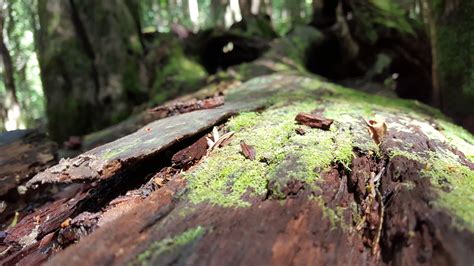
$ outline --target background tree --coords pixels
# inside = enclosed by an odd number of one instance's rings
[[[137,7],[124,0],[102,1],[69,1],[39,0],[38,9],[40,27],[39,36],[39,59],[44,90],[47,102],[47,112],[49,131],[53,139],[61,141],[72,135],[82,134],[105,126],[118,121],[130,114],[133,105],[143,101],[146,93],[139,79],[139,59],[143,53],[143,48],[135,10]]]
[[[442,110],[454,117],[467,126],[474,128],[474,109],[472,105],[474,101],[474,32],[472,29],[474,26],[474,19],[472,15],[474,11],[474,1],[468,1],[448,0],[444,1],[422,0],[423,14],[427,29],[429,33],[433,58],[433,63],[432,65],[434,104],[440,106]]]

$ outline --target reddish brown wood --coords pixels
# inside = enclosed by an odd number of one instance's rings
[[[311,114],[305,113],[299,113],[295,118],[296,121],[301,124],[308,126],[312,128],[317,128],[325,130],[328,130],[333,122],[335,121],[333,120],[324,118],[318,115]]]

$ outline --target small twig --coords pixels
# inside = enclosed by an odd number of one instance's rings
[[[8,246],[4,251],[0,252],[0,257],[2,257],[7,254],[9,250],[10,250],[12,246]]]
[[[380,192],[377,188],[376,190],[376,194],[380,205],[379,208],[379,214],[380,218],[376,234],[375,238],[373,242],[372,249],[372,254],[375,255],[378,249],[380,239],[381,235],[384,218],[384,205],[382,197]]]
[[[378,182],[380,180],[385,169],[385,167],[382,167],[381,171],[377,174],[373,180],[374,184]]]
[[[345,186],[347,182],[347,177],[344,175],[342,175],[342,180],[340,180],[340,182],[338,190],[336,194],[333,199],[334,200],[338,200],[338,199],[343,192],[345,188]]]

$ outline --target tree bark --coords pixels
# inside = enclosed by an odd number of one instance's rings
[[[39,21],[41,26],[38,36],[39,51],[39,60],[47,106],[48,125],[50,133],[53,139],[61,141],[72,135],[79,135],[105,127],[126,117],[131,111],[134,105],[145,100],[146,92],[139,79],[139,60],[143,53],[143,47],[140,34],[136,5],[130,5],[129,1],[122,0],[106,1],[78,1],[74,0],[64,1],[40,0],[38,4]]]
[[[2,59],[3,64],[3,68],[4,82],[6,90],[11,96],[12,104],[18,104],[18,101],[16,89],[14,77],[14,68],[11,56],[7,46],[5,42],[4,30],[5,20],[5,10],[0,10],[0,38],[1,36],[0,45],[0,51]]]
[[[18,117],[11,117],[10,113],[15,109],[19,112],[19,104],[14,76],[14,68],[11,56],[8,48],[5,41],[5,34],[6,34],[4,26],[5,26],[6,13],[7,11],[2,9],[0,12],[0,55],[2,59],[3,67],[3,79],[5,87],[6,92],[1,101],[0,110],[0,122],[2,123],[2,127],[4,127],[5,123],[12,119],[17,121]]]
[[[437,31],[437,27],[434,15],[433,5],[431,0],[421,0],[422,11],[424,22],[425,22],[431,46],[432,66],[432,95],[431,100],[433,105],[443,110],[443,106],[441,101],[442,97],[440,89],[439,76],[439,59],[438,52]]]
[[[381,97],[348,89],[306,73],[303,67],[305,44],[324,41],[324,36],[313,27],[298,28],[285,38],[274,42],[270,51],[261,59],[235,69],[239,74],[246,70],[250,81],[223,91],[225,102],[208,109],[174,115],[152,122],[129,135],[86,152],[74,158],[64,160],[32,178],[26,187],[37,190],[39,185],[59,185],[67,188],[31,213],[22,212],[23,218],[8,230],[3,242],[12,246],[6,252],[0,241],[0,264],[93,265],[97,264],[230,265],[237,263],[247,265],[381,265],[426,263],[436,265],[472,265],[474,261],[471,255],[474,245],[473,203],[468,199],[472,194],[474,136],[448,122],[435,110],[417,102]],[[295,118],[302,112],[333,121],[327,128],[311,128]]]
[[[225,25],[225,16],[226,8],[228,4],[228,0],[211,0],[211,14],[213,25],[214,25],[218,27],[224,27]]]
[[[442,100],[441,106],[443,111],[454,117],[467,128],[474,130],[474,110],[472,106],[474,99],[474,54],[471,52],[474,48],[474,40],[471,29],[474,25],[474,20],[471,15],[474,11],[474,2],[470,1],[460,1],[453,0],[449,1],[444,1],[444,5],[435,5],[433,1],[423,1],[424,6],[428,7],[424,15],[432,18],[426,20],[432,46],[433,62],[433,84],[435,96],[434,101],[439,103]]]

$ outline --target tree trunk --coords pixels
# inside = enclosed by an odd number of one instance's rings
[[[432,45],[433,63],[433,86],[437,97],[433,100],[438,103],[442,98],[442,110],[454,117],[462,123],[468,128],[474,129],[474,110],[471,105],[474,100],[474,53],[472,53],[474,46],[474,39],[472,36],[472,30],[466,30],[474,28],[474,20],[472,14],[474,11],[474,1],[444,1],[444,6],[440,4],[436,5],[431,1],[423,1],[424,6],[428,7],[425,16],[431,17],[428,21],[428,28]]]
[[[242,16],[244,19],[252,15],[252,0],[239,0],[239,4]]]
[[[139,80],[139,59],[142,55],[143,50],[137,17],[138,11],[133,9],[129,2],[124,0],[102,1],[78,1],[74,0],[64,1],[40,0],[38,4],[39,21],[41,26],[39,34],[39,60],[47,106],[48,127],[51,135],[56,141],[61,141],[72,135],[78,135],[95,130],[119,121],[128,115],[134,105],[143,101],[146,94]]]
[[[7,121],[16,118],[9,117],[11,112],[13,108],[19,109],[19,104],[17,96],[16,87],[14,77],[14,68],[11,56],[7,46],[5,42],[4,30],[6,10],[0,10],[0,54],[2,59],[3,67],[3,73],[4,79],[3,79],[6,91],[6,94],[3,96],[2,103],[0,110],[0,114],[2,125]]]
[[[228,0],[211,0],[211,15],[212,21],[214,26],[220,27],[224,27],[225,25],[225,16],[226,8],[228,4]]]

